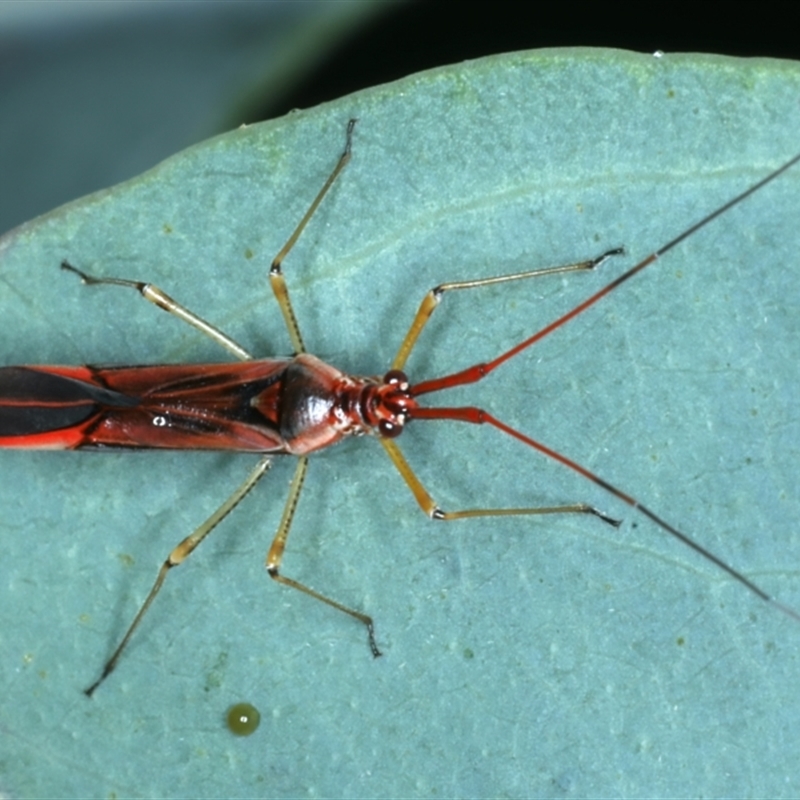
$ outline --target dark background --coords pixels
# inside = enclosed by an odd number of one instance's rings
[[[800,58],[800,36],[796,20],[797,4],[776,2],[666,3],[619,4],[599,2],[527,2],[455,3],[450,0],[412,0],[385,12],[349,37],[320,63],[316,70],[284,96],[266,98],[256,117],[261,120],[280,115],[294,108],[306,108],[376,84],[394,80],[417,71],[496,53],[537,48],[584,46],[617,48],[643,52],[702,52],[744,57],[767,56],[788,59]]]
[[[130,179],[189,146],[237,126],[272,118],[427,69],[503,52],[552,47],[611,47],[646,53],[704,52],[744,57],[765,56],[787,59],[800,58],[795,4],[771,2],[686,3],[619,5],[600,2],[454,2],[446,0],[322,1],[276,0],[134,3],[28,3],[0,1],[0,233],[81,196]]]

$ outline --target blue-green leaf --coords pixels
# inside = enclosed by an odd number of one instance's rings
[[[362,628],[341,614],[270,582],[262,563],[280,516],[293,463],[285,458],[182,568],[173,572],[114,673],[89,702],[82,694],[127,626],[167,552],[221,503],[254,462],[251,456],[197,453],[0,453],[0,672],[4,689],[0,789],[15,795],[324,796],[785,795],[796,773],[798,626],[602,490],[493,430],[419,421],[400,440],[409,460],[443,508],[591,503],[625,520],[618,531],[592,519],[567,517],[428,522],[374,441],[352,440],[314,458],[289,542],[283,572],[374,616],[383,659],[371,660]],[[0,295],[4,363],[136,363],[226,360],[214,344],[120,288],[84,286],[57,268],[62,258],[97,274],[152,281],[261,356],[286,354],[289,341],[266,281],[266,270],[337,160],[348,118],[357,117],[352,160],[284,266],[308,349],[347,371],[370,374],[386,370],[424,292],[439,283],[573,261],[625,244],[629,255],[590,273],[447,295],[407,365],[415,381],[489,359],[545,324],[800,150],[800,68],[785,62],[596,51],[543,51],[500,56],[419,75],[276,121],[234,131],[179,154],[133,181],[58,209],[0,239]],[[430,402],[479,405],[618,485],[788,604],[800,607],[798,351],[800,170],[794,170],[702,231],[591,310],[476,386]],[[242,698],[260,709],[263,724],[251,738],[234,740],[223,723],[227,706]]]

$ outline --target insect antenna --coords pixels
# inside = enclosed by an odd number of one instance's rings
[[[728,574],[761,599],[769,603],[800,623],[800,612],[779,602],[760,587],[696,541],[667,522],[634,498],[571,459],[513,428],[482,409],[475,407],[447,407],[425,408],[419,407],[412,410],[409,416],[413,419],[444,419],[479,424],[489,424],[580,474],[647,517],[668,533]]]
[[[479,363],[459,372],[441,378],[420,382],[412,387],[412,395],[418,396],[448,388],[477,382],[501,365],[582,313],[616,289],[627,280],[643,270],[663,255],[775,179],[800,161],[800,152],[764,178],[704,217],[660,248],[649,255],[584,301],[531,336],[503,353],[489,363]],[[610,251],[608,255],[617,255],[619,251]]]
[[[733,578],[756,595],[800,624],[800,612],[774,599],[770,594],[692,538],[664,520],[633,497],[574,461],[506,424],[484,410],[476,407],[425,407],[413,406],[408,413],[409,419],[438,419],[490,425],[578,473],[638,511],[664,530]],[[710,213],[655,251],[571,310],[489,362],[475,364],[458,372],[412,385],[408,391],[415,397],[480,381],[500,366],[579,315],[616,289],[627,280],[643,270],[663,255],[775,179],[800,161],[799,153],[761,180]],[[405,356],[411,348],[405,344]],[[415,332],[414,341],[420,330],[420,325]]]

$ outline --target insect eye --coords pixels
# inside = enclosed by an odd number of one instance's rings
[[[402,433],[403,429],[402,425],[398,425],[388,420],[383,419],[378,424],[378,429],[381,435],[385,438],[396,438]]]
[[[400,370],[389,370],[384,377],[384,383],[395,386],[403,391],[407,390],[409,385],[408,379],[405,373]]]

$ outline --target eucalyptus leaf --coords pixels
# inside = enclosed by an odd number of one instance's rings
[[[619,530],[584,517],[476,519],[447,525],[426,520],[376,442],[352,439],[313,459],[288,546],[283,572],[374,616],[383,658],[373,661],[360,625],[268,579],[262,563],[282,511],[293,460],[281,457],[261,484],[168,581],[114,673],[89,702],[82,694],[124,631],[169,550],[222,502],[255,462],[250,455],[187,452],[0,452],[0,628],[2,685],[0,791],[16,796],[321,796],[786,795],[796,778],[798,626],[601,489],[494,430],[451,423],[417,422],[399,440],[410,463],[444,509],[590,502],[625,521]],[[283,265],[307,347],[318,356],[356,375],[386,371],[423,294],[436,284],[582,260],[623,244],[628,252],[594,272],[447,294],[406,366],[415,382],[491,358],[543,326],[800,150],[800,67],[790,62],[584,50],[551,50],[499,56],[428,72],[204,142],[125,184],[71,203],[8,233],[0,242],[0,293],[5,363],[165,363],[227,360],[217,345],[119,287],[86,287],[58,267],[63,258],[95,274],[152,281],[261,357],[288,354],[288,338],[266,279],[268,267],[337,161],[349,119],[357,118],[351,161]],[[477,385],[432,398],[430,403],[479,405],[627,491],[791,606],[800,607],[798,311],[800,170],[793,170],[703,230],[593,308]],[[253,737],[235,740],[224,726],[225,708],[241,699],[259,707],[263,723]]]

